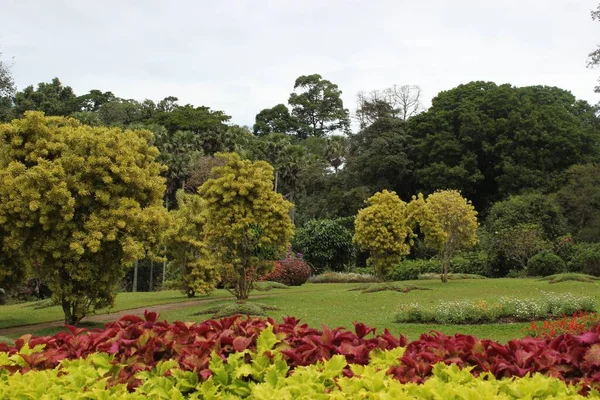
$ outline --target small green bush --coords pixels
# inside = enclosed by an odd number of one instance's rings
[[[273,289],[286,289],[290,288],[286,285],[282,283],[270,281],[257,281],[259,282],[254,282],[253,287],[255,290],[260,291],[269,291]]]
[[[450,280],[454,280],[477,279],[487,279],[487,277],[480,275],[473,274],[457,273],[449,273],[447,277]],[[420,274],[418,277],[419,280],[441,280],[441,274],[437,273],[426,273],[424,274]]]
[[[574,253],[575,253],[568,264],[568,270],[571,272],[578,272],[595,276],[600,276],[600,243],[587,243],[575,245]]]
[[[478,251],[476,252],[464,252],[459,254],[452,258],[450,269],[450,271],[456,274],[467,274],[485,276],[489,276],[490,273],[488,265],[489,263],[487,254],[483,251]]]
[[[304,227],[298,230],[294,240],[294,248],[303,254],[303,256],[313,268],[315,273],[319,273],[326,270],[339,271],[344,271],[351,262],[354,255],[354,247],[352,241],[352,234],[342,223],[332,219],[310,220]]]
[[[441,265],[439,261],[435,259],[428,260],[405,260],[401,263],[391,268],[385,278],[386,281],[417,280],[420,274],[429,273],[440,273],[441,269]]]
[[[429,288],[421,287],[412,285],[408,285],[403,283],[397,282],[384,282],[383,283],[365,284],[348,290],[351,291],[359,291],[362,293],[372,293],[384,291],[394,291],[403,293],[407,293],[414,290],[433,290]]]
[[[588,283],[594,283],[600,279],[600,278],[595,276],[577,273],[563,273],[559,274],[551,275],[538,280],[543,281],[547,281],[552,284],[553,283],[557,283],[569,281],[574,281]]]
[[[333,272],[327,272],[322,274],[314,276],[311,276],[308,280],[309,283],[363,283],[380,282],[380,279],[370,274],[364,274],[352,272],[351,273]]]
[[[210,307],[192,315],[207,315],[212,314],[212,318],[220,318],[237,315],[244,315],[263,316],[267,315],[266,311],[275,310],[279,310],[277,307],[258,303],[251,303],[248,302],[244,303],[237,303],[221,304]]]
[[[527,265],[527,274],[530,276],[543,276],[541,277],[552,275],[566,271],[566,264],[560,257],[553,253],[549,252],[541,252],[529,259]]]

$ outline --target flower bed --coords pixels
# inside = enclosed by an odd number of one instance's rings
[[[508,322],[531,321],[549,318],[555,318],[579,312],[591,312],[595,310],[595,300],[590,297],[567,294],[546,293],[544,297],[538,298],[524,298],[504,297],[495,302],[489,302],[485,300],[474,300],[442,301],[432,305],[428,304],[412,303],[402,305],[396,316],[396,322],[405,323],[471,324],[497,322]]]
[[[48,337],[23,336],[12,346],[0,344],[0,398],[59,398],[224,398],[295,398],[302,394],[306,398],[363,398],[373,393],[393,398],[453,398],[459,394],[484,397],[577,398],[578,394],[599,395],[593,388],[600,386],[600,327],[595,326],[582,335],[563,334],[556,338],[523,338],[503,344],[466,335],[447,336],[440,333],[422,335],[418,340],[408,343],[404,337],[392,335],[388,330],[376,336],[374,329],[357,322],[354,332],[341,328],[315,330],[290,317],[279,323],[271,319],[233,317],[199,323],[159,322],[155,313],[147,313],[144,319],[132,316],[125,317],[101,330],[88,331],[75,329]]]

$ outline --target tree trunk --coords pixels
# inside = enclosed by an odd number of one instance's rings
[[[248,283],[246,274],[246,270],[244,268],[243,273],[241,273],[236,284],[236,297],[238,301],[238,302],[242,303],[247,301],[249,296],[249,287],[250,285]]]
[[[138,274],[138,261],[136,258],[134,265],[134,270],[133,285],[132,292],[137,292]]]
[[[442,265],[443,269],[441,277],[441,279],[443,283],[447,283],[448,281],[448,267],[450,260],[451,259],[443,255],[442,260]]]
[[[165,244],[164,249],[164,253],[165,260],[163,261],[162,278],[162,282],[163,288],[165,283],[166,277],[167,259],[167,248]]]
[[[71,311],[71,302],[68,301],[63,299],[62,302],[62,307],[64,315],[65,316],[64,323],[68,325],[74,325],[73,320],[73,315]]]
[[[154,281],[154,276],[153,278],[154,272],[154,260],[150,260],[150,270],[149,287],[149,291],[153,291]]]

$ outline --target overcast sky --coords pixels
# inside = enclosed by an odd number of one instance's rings
[[[578,97],[597,103],[600,99],[593,91],[600,70],[586,70],[587,55],[600,43],[600,22],[591,21],[590,10],[596,7],[598,0],[366,0],[359,1],[342,0],[162,0],[0,0],[0,48],[4,59],[14,57],[13,75],[19,88],[58,77],[80,95],[92,89],[110,90],[119,97],[158,100],[172,94],[183,102],[224,110],[237,124],[252,125],[256,112],[279,103],[286,103],[298,75],[317,73],[341,87],[346,107],[353,111],[357,92],[383,88],[398,84],[415,84],[422,87],[426,107],[438,92],[474,80],[485,80],[516,85],[551,85],[570,90]]]

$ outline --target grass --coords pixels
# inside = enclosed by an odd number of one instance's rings
[[[432,330],[436,330],[449,334],[457,333],[472,334],[482,338],[489,338],[505,342],[511,339],[524,336],[529,323],[518,323],[462,325],[419,324],[413,323],[394,323],[394,317],[403,305],[416,302],[433,304],[443,300],[449,301],[463,299],[494,301],[504,296],[525,297],[542,297],[547,293],[575,293],[594,297],[598,292],[598,286],[579,282],[566,282],[560,285],[549,285],[545,282],[532,279],[474,279],[470,280],[457,280],[444,284],[438,281],[407,281],[406,283],[429,288],[434,290],[400,293],[389,291],[376,292],[366,296],[357,291],[348,291],[354,286],[347,284],[307,284],[280,292],[275,292],[272,297],[260,299],[260,303],[279,307],[281,311],[269,311],[268,315],[277,319],[290,315],[298,318],[312,326],[319,327],[323,324],[330,326],[344,326],[352,330],[354,320],[378,328],[379,333],[386,327],[394,333],[402,333],[410,339],[415,339],[421,334]],[[199,306],[164,312],[161,317],[171,321],[177,320],[200,321],[206,318],[192,315],[204,308]]]
[[[59,321],[65,319],[61,306],[53,306],[41,308],[35,307],[43,302],[32,302],[0,306],[0,328],[5,328],[54,321]],[[99,314],[162,304],[182,302],[193,300],[188,298],[179,291],[171,290],[171,291],[126,293],[118,293],[116,300],[115,307],[109,310],[108,309],[99,311]],[[222,297],[231,299],[231,295],[226,290],[218,290],[209,296],[199,297],[197,299]]]
[[[325,324],[331,327],[342,326],[352,329],[355,320],[377,328],[378,332],[382,332],[384,328],[389,328],[394,334],[402,333],[410,339],[416,339],[420,334],[433,330],[437,330],[448,334],[463,333],[505,342],[511,339],[525,336],[525,329],[530,323],[502,323],[467,325],[452,325],[401,323],[394,322],[394,318],[402,306],[417,302],[424,304],[433,304],[442,301],[471,300],[496,301],[502,297],[529,298],[542,297],[548,293],[575,293],[579,295],[594,296],[598,293],[598,284],[569,281],[556,285],[548,285],[547,281],[540,281],[536,279],[471,279],[452,281],[446,284],[436,280],[406,281],[405,284],[428,288],[432,290],[404,292],[382,291],[365,295],[357,291],[349,291],[355,284],[307,284],[285,290],[269,291],[269,296],[255,301],[265,305],[279,307],[279,311],[267,311],[268,315],[280,320],[284,316],[289,315],[299,318],[305,323],[318,328]],[[207,305],[200,304],[195,306],[161,312],[161,319],[191,321],[201,321],[207,319],[207,315],[196,315],[201,311],[206,309]],[[145,297],[146,301],[154,295],[160,295],[165,301],[169,296],[161,292],[156,294],[139,293],[135,295],[128,293],[130,297]],[[230,298],[213,304],[222,306],[232,302]],[[214,298],[225,293],[217,292],[210,297]],[[0,311],[7,315],[3,308],[13,306],[1,306]],[[171,296],[176,296],[178,292],[171,292]],[[48,312],[48,308],[37,312]],[[136,300],[135,304],[144,303]],[[54,333],[46,331],[42,334]]]

